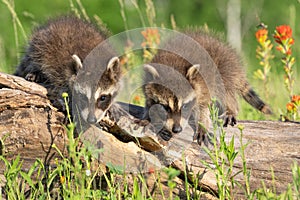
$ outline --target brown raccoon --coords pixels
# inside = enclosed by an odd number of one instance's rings
[[[63,16],[48,21],[43,25],[36,28],[33,32],[24,56],[16,70],[15,75],[23,77],[28,80],[36,82],[46,87],[48,91],[48,96],[52,103],[60,109],[64,109],[61,95],[64,92],[68,92],[70,96],[73,91],[81,93],[85,97],[81,106],[82,116],[84,120],[93,123],[98,122],[111,103],[112,99],[117,91],[118,81],[120,77],[120,73],[119,60],[111,49],[102,49],[102,52],[98,52],[100,56],[98,61],[92,62],[82,62],[94,48],[106,39],[106,35],[98,30],[95,26],[90,23],[73,16]],[[85,75],[87,70],[94,71],[99,70],[103,72],[102,76],[96,77],[87,81],[78,81],[74,84],[79,73],[82,80]]]
[[[159,128],[155,130],[160,132],[161,137],[166,140],[171,138],[170,132],[173,133],[178,133],[182,131],[182,126],[187,123],[187,120],[191,114],[192,109],[196,103],[196,95],[193,91],[193,89],[186,78],[173,68],[159,65],[160,64],[154,64],[150,65],[144,65],[145,74],[145,78],[144,80],[146,84],[143,85],[143,89],[146,97],[146,109],[144,118],[149,120],[151,117],[151,122],[154,127]],[[145,123],[145,120],[140,123]],[[155,106],[153,105],[158,104]]]
[[[200,30],[189,30],[184,32],[183,36],[176,35],[167,41],[160,49],[152,61],[154,63],[171,67],[178,71],[181,75],[187,79],[193,89],[196,102],[192,109],[197,124],[199,122],[205,127],[199,126],[196,133],[197,139],[201,141],[209,125],[209,113],[208,106],[211,102],[211,97],[215,95],[220,98],[225,110],[224,116],[224,126],[236,124],[236,117],[238,113],[238,106],[236,94],[240,94],[248,103],[265,114],[272,114],[271,110],[258,96],[251,87],[247,80],[242,64],[241,60],[235,51],[229,46],[216,37],[207,32]],[[175,94],[172,100],[166,99],[166,90],[159,92],[156,85],[152,84],[155,79],[146,78],[144,89],[146,100],[146,110],[148,110],[155,104],[163,104],[165,108],[169,102],[185,102],[188,95]],[[180,132],[182,129],[178,123],[178,116],[182,110],[181,104],[176,106],[169,106],[166,110],[169,114],[165,127],[171,134]],[[156,65],[150,66],[145,67],[146,74],[159,74]],[[173,87],[181,85],[181,80],[173,83]],[[166,72],[165,74],[155,75],[160,77],[167,76],[172,76]],[[170,77],[176,80],[178,77]],[[209,61],[208,56],[213,60]],[[178,107],[174,111],[173,107]],[[215,66],[216,71],[212,70]]]

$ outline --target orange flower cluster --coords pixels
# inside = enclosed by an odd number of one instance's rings
[[[276,42],[280,45],[275,48],[284,54],[291,55],[291,45],[295,44],[294,43],[294,39],[292,37],[292,30],[290,26],[286,25],[283,25],[276,27],[275,33],[273,37],[274,37]]]
[[[293,113],[295,113],[298,109],[299,104],[300,106],[300,95],[293,95],[292,98],[291,102],[287,103],[286,107],[288,112]]]
[[[300,105],[300,95],[293,95],[292,98],[292,102],[296,104],[296,105]]]
[[[296,107],[294,103],[290,102],[288,103],[287,103],[286,107],[288,112],[295,112],[296,111]]]
[[[141,103],[141,97],[139,95],[135,95],[133,99],[133,104],[140,105]]]
[[[264,43],[266,41],[268,37],[268,30],[264,28],[263,29],[259,29],[256,33],[255,35],[257,40],[260,44]]]
[[[292,44],[294,41],[292,37],[292,28],[291,30],[290,26],[286,25],[282,25],[277,27],[276,28],[275,34],[274,36],[275,40],[277,43],[281,43],[281,41],[286,41],[288,39],[292,39],[291,42]]]
[[[160,41],[160,36],[158,30],[158,29],[153,28],[149,28],[145,30],[141,32],[141,33],[145,39],[145,41],[140,45],[143,47],[151,47],[159,45]]]

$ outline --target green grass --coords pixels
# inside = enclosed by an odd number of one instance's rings
[[[22,162],[19,156],[9,162],[2,154],[0,158],[5,164],[5,169],[4,173],[5,181],[5,185],[3,189],[4,194],[7,199],[51,199],[55,198],[64,199],[147,199],[155,199],[159,196],[163,199],[181,199],[172,191],[176,188],[177,183],[174,179],[180,175],[180,171],[171,167],[166,167],[159,171],[154,172],[156,177],[155,183],[159,192],[153,194],[147,184],[148,177],[147,173],[130,174],[125,174],[121,168],[111,165],[107,165],[109,171],[105,171],[100,165],[95,169],[90,168],[92,163],[96,161],[92,155],[96,152],[81,146],[79,149],[80,134],[78,138],[74,138],[74,132],[75,126],[71,121],[66,128],[69,143],[67,144],[68,156],[64,156],[55,145],[53,147],[61,157],[56,160],[56,167],[45,166],[41,160],[37,159],[28,171],[22,171]],[[218,111],[215,106],[211,106],[210,110],[213,123],[213,134],[211,138],[214,148],[211,150],[204,148],[213,163],[211,165],[203,160],[204,165],[215,174],[217,182],[218,192],[218,196],[220,200],[231,199],[236,199],[233,190],[236,186],[244,189],[246,199],[300,199],[300,166],[295,163],[292,167],[293,181],[287,186],[287,190],[280,194],[276,194],[276,187],[268,188],[263,184],[263,188],[258,188],[254,191],[250,191],[250,176],[251,172],[247,167],[246,159],[244,153],[248,145],[243,143],[243,127],[239,127],[241,147],[236,149],[233,137],[229,142],[225,142],[224,138],[226,133],[220,124],[223,122],[218,119]],[[199,186],[200,175],[188,173],[185,168],[184,173],[184,186],[186,193],[186,199],[200,200],[202,196],[201,189]],[[243,164],[243,168],[235,174],[233,174],[233,167],[236,161],[237,156],[241,156]],[[164,193],[161,180],[164,174],[170,192],[167,195]],[[239,173],[243,173],[245,185],[242,185],[235,180],[235,176]],[[107,187],[102,187],[104,182]],[[219,130],[221,134],[217,136]],[[193,177],[191,181],[188,177]]]

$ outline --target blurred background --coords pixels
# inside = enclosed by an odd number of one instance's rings
[[[283,24],[287,24],[292,28],[295,41],[293,48],[293,55],[296,59],[296,63],[294,67],[295,87],[295,92],[300,92],[299,81],[299,73],[297,69],[300,61],[300,29],[299,25],[300,15],[300,0],[291,0],[287,1],[277,0],[212,0],[208,1],[202,0],[190,0],[186,1],[178,0],[84,0],[68,0],[63,1],[59,0],[32,0],[28,1],[18,0],[1,0],[0,7],[0,72],[13,73],[16,67],[23,54],[26,43],[32,29],[49,18],[63,14],[73,13],[80,10],[83,18],[85,14],[92,20],[105,24],[112,34],[116,34],[127,29],[131,29],[143,26],[156,26],[170,28],[182,28],[192,26],[206,26],[216,31],[224,34],[224,38],[239,52],[245,62],[245,66],[249,80],[254,87],[263,98],[264,92],[261,86],[262,82],[254,77],[254,72],[261,67],[256,56],[256,48],[258,44],[255,37],[255,33],[257,30],[257,25],[262,22],[268,26],[269,34],[269,38],[274,42],[272,36],[276,27]],[[283,66],[280,60],[280,53],[273,48],[274,58],[271,62],[270,83],[270,95],[268,101],[276,114],[275,119],[280,114],[285,112],[285,105],[289,99],[288,94],[284,87],[283,80],[284,73]],[[258,114],[252,110],[252,108],[242,101],[241,103],[242,111],[239,118],[246,119],[264,119],[264,116]],[[12,17],[15,13],[20,21]],[[24,30],[18,26],[21,24]]]

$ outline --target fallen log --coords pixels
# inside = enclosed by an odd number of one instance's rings
[[[62,125],[64,119],[64,115],[51,105],[49,100],[47,98],[47,90],[43,87],[34,83],[26,81],[22,78],[0,73],[0,125],[1,151],[1,155],[4,155],[8,160],[15,158],[18,154],[24,160],[23,165],[24,169],[27,169],[37,158],[42,159],[46,165],[50,163],[50,158],[53,157],[55,153],[51,147],[54,143],[63,152],[65,151],[66,139],[65,131]],[[4,167],[2,162],[0,162],[0,173],[3,174]]]
[[[175,167],[183,171],[187,169],[195,174],[200,174],[201,188],[217,194],[217,188],[215,175],[212,170],[208,170],[203,164],[203,160],[212,165],[213,164],[205,151],[192,139],[193,129],[189,126],[181,133],[166,141],[162,140],[155,132],[151,124],[145,128],[138,126],[135,122],[136,118],[141,118],[143,111],[142,107],[120,103],[112,107],[108,116],[103,120],[99,126],[91,126],[83,136],[82,140],[91,142],[98,148],[103,148],[104,152],[98,154],[98,159],[104,163],[110,162],[120,166],[126,161],[129,167],[124,170],[131,172],[146,172],[152,169],[159,169],[163,166],[171,164]],[[54,158],[59,156],[51,147],[54,143],[59,150],[67,155],[66,147],[67,141],[66,133],[63,123],[65,116],[51,105],[47,97],[47,90],[39,85],[11,75],[0,73],[0,154],[9,160],[19,155],[23,161],[23,169],[26,170],[38,158],[50,165]],[[284,191],[292,180],[291,167],[294,161],[299,164],[300,158],[300,124],[288,122],[266,121],[240,121],[239,124],[244,126],[242,144],[249,143],[245,151],[247,166],[251,172],[250,185],[252,191],[260,187],[262,180],[270,189],[275,184],[278,193]],[[234,135],[236,149],[240,148],[240,130],[236,127],[226,127],[226,141],[230,141]],[[239,155],[235,161],[233,174],[239,172],[242,168],[242,161]],[[244,197],[244,191],[237,187],[234,191],[237,197]],[[238,182],[244,185],[244,178],[241,172],[235,177]],[[0,161],[0,174],[3,180],[3,173],[5,169],[4,163]],[[184,154],[186,166],[185,168],[181,159]],[[272,180],[272,170],[276,179]]]

